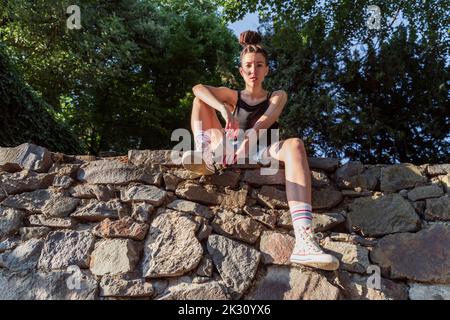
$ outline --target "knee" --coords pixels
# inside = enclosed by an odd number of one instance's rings
[[[306,155],[306,151],[304,143],[300,138],[290,138],[286,140],[286,142],[290,151],[296,152],[300,152],[302,155]]]

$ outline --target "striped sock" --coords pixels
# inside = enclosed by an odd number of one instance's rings
[[[202,150],[204,151],[209,146],[211,142],[211,138],[209,136],[205,131],[201,130],[200,130],[196,132],[194,136],[195,150]]]
[[[312,223],[312,208],[310,204],[305,203],[301,203],[301,204],[294,205],[294,206],[290,208],[290,211],[293,225],[295,230],[297,229],[296,226],[300,226],[310,227]]]

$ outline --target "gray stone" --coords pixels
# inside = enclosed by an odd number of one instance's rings
[[[32,239],[23,243],[16,247],[13,251],[6,255],[7,256],[1,259],[4,261],[0,261],[0,265],[2,265],[12,271],[25,271],[35,269],[39,259],[44,242],[42,239]]]
[[[117,160],[98,160],[96,161],[92,161],[84,164],[77,170],[77,180],[94,184],[126,184],[132,182],[140,182],[148,184],[158,184],[162,177],[160,172],[155,172],[146,167],[139,167],[131,164],[127,164]]]
[[[340,262],[340,269],[352,272],[361,273],[361,274],[366,273],[367,269],[370,265],[369,256],[369,252],[367,248],[361,246],[343,242],[326,241],[329,239],[327,239],[321,243],[323,248],[331,254],[335,256]]]
[[[53,182],[53,186],[56,187],[64,189],[68,189],[71,185],[75,183],[75,180],[68,176],[55,176]]]
[[[292,268],[284,266],[269,266],[265,275],[255,283],[251,292],[246,298],[248,300],[337,300],[339,297],[339,289],[329,283],[325,277],[319,273],[299,268]]]
[[[450,285],[434,285],[418,283],[409,282],[409,299],[412,300],[450,300]]]
[[[431,176],[442,175],[449,174],[450,172],[450,164],[437,164],[435,165],[429,165],[427,168],[427,173]]]
[[[154,206],[160,206],[164,201],[167,195],[166,191],[157,187],[148,185],[135,185],[121,191],[121,200],[126,202],[135,201],[143,201],[151,204]]]
[[[435,184],[432,185],[415,187],[415,188],[408,192],[408,198],[412,201],[422,200],[422,199],[439,197],[443,195],[443,191],[441,187]]]
[[[431,199],[426,199],[426,203],[425,216],[427,219],[434,220],[450,220],[450,197],[447,193],[446,195],[439,198]]]
[[[6,270],[0,269],[0,296],[0,300],[94,300],[97,295],[97,282],[90,274],[84,271],[80,271],[75,274],[71,274],[64,271],[28,273],[24,275]]]
[[[323,170],[330,173],[335,171],[338,168],[339,164],[339,159],[335,158],[320,158],[308,157],[308,161],[310,169],[318,169]]]
[[[343,199],[342,193],[339,191],[331,187],[321,189],[312,189],[312,206],[314,210],[323,209],[330,209],[338,205]]]
[[[148,235],[145,244],[143,262],[143,273],[145,277],[151,278],[180,276],[196,268],[202,259],[203,249],[201,245],[195,237],[195,233],[199,226],[187,215],[168,209],[159,215],[152,221]]]
[[[220,174],[217,174],[205,176],[201,176],[199,182],[203,184],[207,184],[226,187],[235,188],[238,186],[240,178],[240,174],[236,172],[229,170],[225,171]]]
[[[39,215],[31,215],[28,217],[28,221],[30,225],[30,226],[41,227],[60,228],[67,229],[71,229],[75,227],[76,223],[73,219],[69,218],[48,218],[41,214],[37,214]]]
[[[8,238],[0,242],[0,253],[2,253],[6,251],[12,250],[20,244],[20,240],[19,240],[15,238]]]
[[[196,273],[198,276],[207,277],[211,277],[213,272],[213,263],[211,259],[211,258],[206,255],[207,256],[203,256],[202,259],[197,268]]]
[[[26,241],[35,238],[45,238],[47,235],[51,230],[49,227],[23,227],[19,229],[19,233],[22,241]]]
[[[48,217],[65,217],[75,210],[79,203],[79,199],[75,199],[64,195],[64,194],[51,191],[47,189],[41,189],[30,192],[26,192],[21,194],[10,196],[3,201],[2,205],[18,209],[22,209],[32,213],[43,213]]]
[[[379,288],[375,287],[379,284],[372,281],[373,276],[353,274],[345,271],[339,271],[337,278],[338,286],[342,288],[343,299],[348,300],[407,300],[408,296],[407,291],[407,286],[401,283],[397,283],[386,278],[380,277]]]
[[[167,166],[181,166],[181,162],[182,152],[173,150],[128,150],[128,156],[129,162],[135,165],[147,165],[155,164]]]
[[[112,275],[132,272],[135,268],[139,258],[141,246],[135,241],[127,239],[107,239],[96,243],[94,251],[92,253],[89,268],[94,275],[102,276],[107,274]]]
[[[245,186],[239,190],[235,191],[228,188],[225,188],[225,193],[220,204],[220,207],[229,209],[242,208],[245,206],[248,192],[247,186]]]
[[[109,296],[118,297],[151,297],[154,293],[153,286],[144,279],[129,279],[125,276],[121,274],[117,275],[107,275],[103,276],[100,282],[100,296],[109,297]]]
[[[224,286],[220,283],[216,281],[209,281],[205,283],[201,283],[199,284],[185,281],[187,282],[181,282],[175,285],[169,286],[166,291],[158,300],[227,300],[228,298]]]
[[[219,211],[216,215],[211,225],[216,232],[234,239],[243,241],[252,244],[256,242],[260,235],[263,229],[262,225],[256,221],[246,216],[234,213],[230,211]]]
[[[417,166],[405,163],[399,164],[391,165],[386,167],[381,170],[381,183],[380,187],[382,191],[393,192],[400,190],[422,185],[426,182],[426,177],[422,173]]]
[[[64,269],[70,266],[75,265],[81,268],[88,268],[89,264],[90,254],[94,245],[94,238],[90,232],[86,231],[55,231],[48,234],[39,260],[38,267],[43,270]]]
[[[363,164],[359,161],[349,161],[341,167],[336,170],[335,175],[335,179],[336,183],[339,188],[354,188],[359,186],[357,180],[358,176],[362,174],[364,168]]]
[[[420,219],[411,205],[411,204],[398,194],[388,194],[384,196],[376,196],[360,198],[355,199],[349,206],[349,211],[347,214],[347,225],[349,229],[358,231],[365,236],[380,236],[392,233],[412,231],[417,231],[420,225]]]
[[[255,170],[246,170],[243,179],[243,181],[251,185],[259,186],[266,185],[285,185],[285,170],[283,169],[279,169],[276,174],[270,175],[263,175],[261,174],[261,170],[257,169]]]
[[[12,172],[19,171],[22,169],[27,169],[39,172],[47,172],[52,165],[53,162],[51,157],[51,153],[45,148],[29,143],[25,143],[16,147],[10,148],[0,148],[0,171],[5,171]]]
[[[313,217],[312,224],[314,232],[324,232],[333,228],[339,225],[344,222],[345,222],[345,218],[342,214],[338,213],[325,213],[317,214],[313,213]]]
[[[88,199],[91,198],[95,198],[100,201],[108,201],[116,197],[116,188],[111,185],[106,185],[84,184],[79,184],[70,188],[69,191],[72,197]]]
[[[256,191],[257,197],[258,202],[263,205],[273,209],[287,209],[288,205],[286,196],[286,192],[271,186],[264,186],[258,191],[260,192]]]
[[[70,216],[79,220],[97,222],[101,221],[107,218],[114,219],[118,219],[120,215],[124,216],[129,215],[129,208],[125,205],[121,203],[119,199],[115,199],[105,202],[100,201],[93,199],[83,199],[81,204],[75,212]]]
[[[450,193],[450,173],[444,176],[440,176],[439,179],[446,193]]]
[[[0,240],[8,236],[11,236],[16,234],[22,224],[22,221],[25,215],[22,211],[15,209],[11,208],[7,208],[0,206]]]
[[[261,253],[251,247],[238,242],[219,235],[212,235],[208,238],[207,245],[207,249],[226,286],[231,290],[231,293],[234,298],[238,298],[242,295],[244,291],[248,289],[255,275],[261,258]]]
[[[276,225],[277,220],[277,216],[274,214],[266,213],[266,212],[261,209],[263,208],[258,207],[244,206],[243,211],[249,215],[253,219],[260,222],[265,225],[272,229],[274,229]]]
[[[203,186],[189,181],[184,181],[179,184],[175,192],[176,195],[181,198],[208,205],[218,205],[222,202],[223,196],[215,191],[210,185]]]
[[[132,213],[131,217],[137,221],[146,223],[149,222],[150,218],[150,214],[154,213],[155,208],[154,206],[148,203],[144,202],[140,202],[136,203],[132,203]]]
[[[389,235],[380,239],[370,254],[371,260],[380,266],[383,273],[393,279],[408,279],[414,281],[450,284],[450,252],[447,247],[450,242],[450,226],[437,224],[416,233],[404,233]]]
[[[209,208],[203,205],[190,201],[177,199],[167,205],[167,208],[173,209],[174,210],[183,212],[190,213],[201,216],[207,219],[208,219],[212,218],[214,214],[213,213]]]
[[[5,192],[5,196],[10,195],[33,191],[39,189],[44,189],[49,187],[52,183],[54,178],[54,174],[44,173],[37,173],[33,171],[27,170],[21,170],[23,171],[12,173],[4,172],[0,172],[0,185],[3,192]]]
[[[176,176],[170,173],[164,173],[163,176],[163,178],[166,190],[175,191],[178,185],[184,179],[179,178]]]

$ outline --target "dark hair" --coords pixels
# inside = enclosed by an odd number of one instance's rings
[[[266,61],[266,65],[267,65],[269,60],[268,55],[265,49],[263,48],[261,44],[260,45],[262,39],[258,32],[248,30],[241,33],[240,36],[239,42],[243,48],[240,54],[240,61],[242,65],[242,61],[245,54],[250,52],[261,53],[264,57]]]

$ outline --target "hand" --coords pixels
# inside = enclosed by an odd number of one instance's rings
[[[237,138],[239,127],[239,122],[238,118],[231,113],[229,108],[226,107],[226,111],[221,114],[224,119],[225,119],[226,123],[225,129],[226,133],[226,138],[229,139],[233,139]],[[224,103],[225,106],[229,105],[226,103]]]

